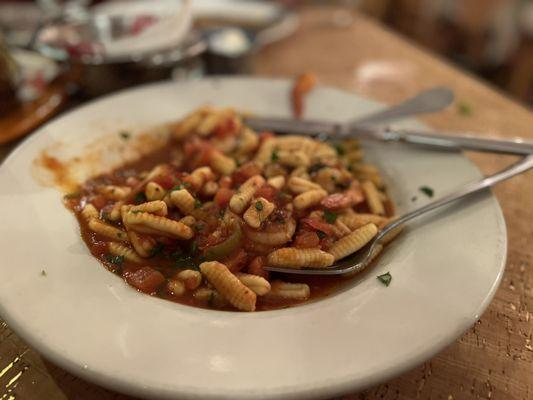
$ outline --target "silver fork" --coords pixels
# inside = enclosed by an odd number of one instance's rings
[[[476,182],[469,183],[460,189],[445,196],[407,213],[385,226],[376,237],[372,240],[362,249],[351,256],[344,259],[340,260],[331,267],[321,269],[311,268],[304,268],[300,269],[292,268],[265,267],[268,271],[304,275],[338,275],[342,274],[360,272],[366,268],[383,245],[383,238],[389,233],[396,228],[415,218],[448,204],[493,186],[500,182],[527,171],[533,167],[533,155],[529,155],[506,169],[493,175]]]

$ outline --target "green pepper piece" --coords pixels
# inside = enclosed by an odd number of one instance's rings
[[[207,248],[204,252],[204,259],[207,261],[219,260],[224,258],[230,255],[240,246],[242,238],[242,231],[240,225],[236,224],[234,232],[224,241],[216,245]]]

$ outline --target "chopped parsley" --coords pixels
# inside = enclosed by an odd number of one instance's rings
[[[205,224],[201,222],[197,222],[194,226],[195,230],[198,232],[202,232],[205,228]]]
[[[40,276],[47,276],[47,272],[43,269],[40,274],[42,275]]]
[[[276,149],[274,149],[271,154],[271,161],[275,162],[276,161],[279,159],[278,150]]]
[[[65,195],[64,194],[64,199],[67,200],[73,199],[81,197],[81,192],[71,192],[73,193],[69,193]]]
[[[431,188],[427,186],[422,186],[418,189],[427,196],[431,198],[434,194],[434,190]]]
[[[171,190],[171,191],[184,189],[185,188],[189,188],[191,186],[189,182],[184,182],[174,186]]]
[[[195,241],[194,240],[191,244],[191,253],[194,254],[197,252],[198,246],[197,242]]]
[[[219,211],[219,218],[222,219],[224,218],[225,213],[226,209],[225,208],[221,208]]]
[[[136,204],[138,204],[143,203],[147,201],[146,194],[145,196],[144,192],[140,192],[135,196],[134,200]]]
[[[417,201],[417,196],[413,196],[411,199],[411,202],[413,202]]]
[[[337,144],[336,146],[335,144],[335,148],[336,150],[338,155],[341,156],[345,155],[346,152],[344,148],[341,144]]]
[[[324,232],[319,230],[320,231],[316,231],[316,233],[319,239],[322,239],[326,237],[327,236],[325,232],[324,234]]]
[[[104,255],[105,260],[114,265],[122,265],[124,261],[124,256],[117,255],[113,255],[108,253]]]
[[[472,106],[468,103],[464,101],[457,103],[457,110],[460,115],[466,116],[470,116],[472,113]]]
[[[318,171],[327,166],[324,164],[319,162],[319,163],[314,164],[312,165],[308,168],[308,172],[311,174],[318,172]]]
[[[328,210],[325,210],[324,213],[324,219],[327,223],[332,224],[334,224],[337,218],[337,214]]]
[[[191,256],[181,254],[175,257],[174,260],[173,267],[181,269],[186,269],[195,268],[195,264]]]
[[[195,198],[194,207],[196,209],[197,209],[201,207],[202,207],[202,202],[200,200],[196,199]]]
[[[140,210],[131,210],[131,213],[136,214],[142,213],[144,211]]]
[[[165,245],[162,243],[158,243],[151,249],[150,253],[151,257],[152,257],[158,254],[164,249]]]
[[[377,276],[377,279],[383,284],[387,287],[390,285],[392,278],[391,274],[388,271],[387,273]]]
[[[131,134],[129,132],[125,131],[121,131],[119,134],[122,139],[126,140],[130,138]]]
[[[264,207],[262,202],[260,201],[256,201],[255,205],[255,209],[258,211],[262,211]]]
[[[215,292],[213,291],[212,290],[207,301],[207,305],[212,308],[214,306],[215,296]]]

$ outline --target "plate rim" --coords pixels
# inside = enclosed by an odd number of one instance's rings
[[[443,338],[439,343],[422,353],[407,359],[366,380],[364,384],[355,379],[349,379],[345,374],[340,380],[318,387],[303,388],[299,386],[291,387],[285,386],[279,391],[264,393],[253,393],[254,398],[273,399],[282,397],[287,399],[306,398],[319,398],[344,394],[355,390],[360,391],[403,374],[439,353],[445,348],[452,344],[478,321],[493,300],[505,272],[508,250],[508,237],[506,224],[503,212],[497,198],[491,189],[489,197],[495,209],[495,218],[501,229],[501,251],[497,276],[474,315],[464,319],[448,338]],[[245,399],[250,397],[250,393],[235,392],[215,393],[211,391],[198,394],[193,387],[185,388],[178,393],[170,387],[166,388],[160,387],[156,388],[133,386],[124,380],[91,368],[82,368],[79,364],[51,348],[47,344],[20,327],[16,320],[12,319],[2,303],[0,303],[0,315],[13,331],[45,358],[64,369],[79,377],[108,389],[131,395],[161,398],[174,398],[178,395],[188,398],[217,399],[227,398]],[[42,125],[38,130],[24,139],[0,164],[1,169],[35,140],[46,133],[48,127],[60,120],[69,118],[74,114],[102,100],[107,100],[130,93],[160,86],[178,86],[184,82],[165,80],[124,89],[111,94],[93,99],[68,111]],[[290,79],[280,78],[245,76],[214,76],[200,79],[200,82],[211,81],[226,81],[237,80],[290,82]],[[329,85],[321,85],[323,87],[356,97],[379,106],[386,104],[366,97],[352,91]],[[469,158],[461,153],[462,157],[480,177],[480,170]]]

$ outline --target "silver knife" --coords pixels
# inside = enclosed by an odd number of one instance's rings
[[[388,127],[377,127],[353,125],[349,123],[344,124],[318,120],[300,120],[288,118],[264,117],[246,117],[244,123],[256,130],[269,130],[281,134],[292,134],[312,136],[317,137],[322,140],[339,140],[351,138],[389,142],[398,142],[421,146],[452,150],[464,150],[521,155],[533,154],[533,142],[521,138],[505,139],[482,138],[474,134],[456,133],[432,133],[410,129],[392,129]]]

